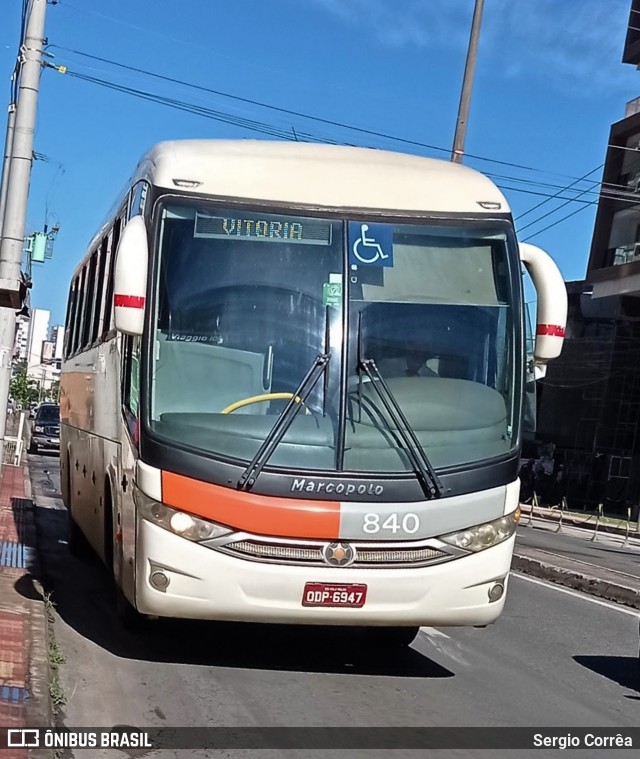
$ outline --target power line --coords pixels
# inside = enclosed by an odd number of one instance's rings
[[[238,116],[182,101],[135,88],[125,86],[96,77],[90,76],[67,70],[66,74],[71,77],[100,86],[179,110],[237,126],[286,140],[292,140],[293,136],[289,129],[280,128],[266,123]],[[327,139],[318,137],[302,132],[297,132],[297,136],[324,142],[333,142]]]
[[[562,192],[569,189],[579,182],[585,180],[589,176],[604,166],[602,163],[601,165],[590,171],[574,182],[570,185],[566,187],[561,189],[557,194],[545,200],[534,206],[518,216],[515,220],[520,219],[542,206],[549,202],[553,199],[557,197]]]
[[[628,192],[630,188],[626,185],[597,181],[592,181],[588,188],[582,190],[579,188],[572,189],[579,181],[584,181],[584,176],[568,185],[561,185],[523,178],[519,177],[507,176],[490,172],[484,172],[486,176],[490,177],[496,181],[502,180],[507,181],[514,181],[520,183],[559,191],[556,195],[548,196],[549,200],[557,198],[560,199],[567,199],[561,196],[562,192],[572,191],[581,194],[586,194],[600,197],[602,191],[594,189],[598,187],[605,189],[619,190],[623,192]],[[534,206],[519,216],[519,219],[537,209],[538,206]],[[605,165],[603,164],[592,171],[589,174]]]
[[[355,131],[364,134],[449,154],[451,148],[445,148],[402,137],[341,122],[288,109],[253,99],[206,87],[190,82],[125,64],[79,50],[57,45],[51,45],[51,47],[133,72],[171,83],[176,84],[223,97],[247,104],[268,109],[277,112],[318,122],[327,125]],[[467,157],[496,164],[539,173],[549,173],[544,170],[519,164],[467,153]]]
[[[449,149],[442,148],[424,143],[331,120],[291,110],[224,92],[135,67],[81,51],[52,44],[53,47],[129,71],[212,94],[218,95],[252,105],[269,109],[286,114],[352,130],[389,140],[410,144],[431,150],[449,153]],[[513,163],[471,154],[466,155],[480,160],[542,173],[549,173],[543,170]],[[503,177],[486,172],[489,177],[495,176],[512,181],[543,185],[543,183],[516,177]],[[563,191],[584,180],[585,177],[575,179],[568,187],[550,183],[546,186]],[[622,185],[607,183],[608,186],[624,189]],[[595,169],[586,175],[592,174]]]
[[[525,242],[532,239],[542,233],[554,227],[568,219],[585,210],[589,206],[582,206],[571,213],[567,215],[553,223],[534,233],[523,240]]]
[[[602,195],[598,196],[598,200],[592,201],[583,201],[578,198],[582,195],[589,191],[584,191],[574,198],[569,200],[551,211],[537,218],[533,221],[518,230],[518,235],[525,229],[536,224],[565,207],[570,203],[577,202],[582,204],[580,208],[563,218],[528,237],[528,239],[541,233],[578,213],[580,211],[591,206],[598,206]],[[627,203],[635,206],[640,205],[640,197],[616,197],[610,194],[608,197],[618,203]],[[517,188],[512,188],[517,192]],[[562,199],[559,195],[557,199]]]
[[[568,205],[569,203],[574,202],[579,199],[579,198],[588,191],[583,191],[585,192],[579,194],[576,198],[572,200],[568,200],[564,203],[530,222],[522,227],[518,230],[518,234],[519,234],[526,229],[538,223],[543,219],[557,212]],[[549,202],[550,200],[553,198],[549,198]]]
[[[122,85],[102,79],[66,70],[69,76],[162,105],[247,129],[289,141],[310,140],[332,144],[345,144],[335,140],[324,138],[305,132],[292,131],[252,119],[245,118],[138,89]],[[577,197],[566,198],[561,195],[562,191],[568,189],[578,182],[584,180],[583,176],[553,195],[520,188],[497,185],[504,191],[512,191],[544,197],[548,200],[561,199],[566,201],[564,205],[525,225],[530,227],[570,203],[581,203],[580,208],[529,236],[526,241],[574,216],[582,210],[598,204],[598,200],[580,200],[580,196],[592,192],[584,189]],[[617,198],[618,202],[627,202],[638,205],[638,198]],[[528,181],[514,178],[517,181]],[[585,176],[593,173],[594,169]]]
[[[242,117],[149,92],[77,72],[66,70],[67,74],[71,77],[158,104],[218,121],[289,141],[293,140],[314,141],[330,144],[346,144],[339,141],[301,131],[291,132],[289,128],[283,128],[259,121]],[[524,193],[549,199],[559,199],[579,203],[584,207],[598,204],[598,200],[581,200],[577,197],[566,198],[557,193],[551,196],[547,193],[499,184],[500,189],[504,191]],[[637,204],[639,199],[620,198],[621,201]],[[579,194],[584,194],[591,191],[587,190]],[[537,222],[533,221],[529,226]]]
[[[321,117],[311,115],[252,99],[203,86],[136,67],[132,66],[81,51],[56,45],[50,46],[75,54],[129,71],[147,76],[167,82],[223,97],[247,104],[264,108],[291,116],[312,120],[331,126],[348,129],[373,136],[390,139],[441,152],[450,153],[447,149],[408,139],[395,136]]]

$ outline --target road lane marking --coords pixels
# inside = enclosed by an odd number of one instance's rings
[[[424,633],[430,637],[441,637],[449,639],[451,637],[436,628],[430,627],[420,627],[420,631]]]
[[[438,629],[431,627],[421,627],[420,632],[433,648],[443,656],[462,666],[470,666],[470,662],[463,649],[463,643],[455,640],[445,633]]]
[[[512,576],[552,589],[556,591],[570,595],[595,604],[600,605],[625,614],[633,616],[636,618],[640,617],[640,611],[627,608],[620,605],[595,598],[586,594],[559,586],[553,583],[547,582],[542,580],[518,573],[512,573]]]

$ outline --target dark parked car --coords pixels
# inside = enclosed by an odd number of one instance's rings
[[[60,421],[59,404],[45,403],[38,407],[32,426],[29,447],[29,453],[38,453],[39,449],[59,450],[60,442]]]

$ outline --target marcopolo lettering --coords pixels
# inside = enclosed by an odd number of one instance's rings
[[[346,496],[371,496],[378,497],[382,495],[384,491],[384,485],[377,483],[359,483],[330,480],[314,480],[307,478],[294,478],[291,487],[291,492],[310,493],[318,494],[323,493],[331,495]]]

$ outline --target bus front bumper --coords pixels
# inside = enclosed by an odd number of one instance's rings
[[[418,568],[366,569],[278,565],[241,559],[189,541],[143,519],[138,519],[136,582],[136,606],[140,612],[151,615],[180,618],[294,624],[419,626],[486,625],[495,621],[503,611],[515,536],[492,548],[440,564]],[[302,602],[305,583],[349,584],[366,585],[366,601],[361,608],[304,606]],[[505,591],[499,600],[491,601],[488,594],[497,583],[503,583]]]

